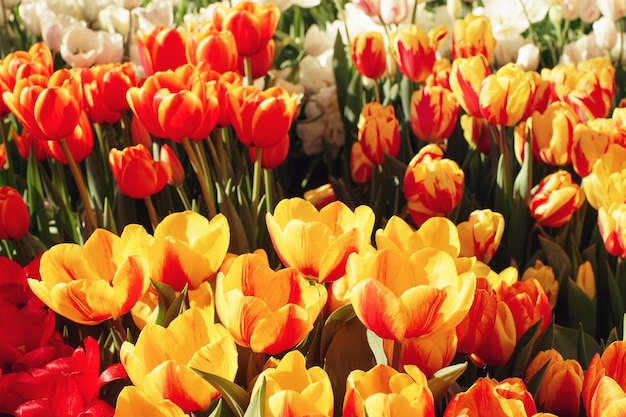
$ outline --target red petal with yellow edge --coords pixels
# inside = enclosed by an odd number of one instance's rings
[[[300,304],[302,293],[300,286],[300,275],[295,269],[289,268],[285,268],[275,272],[267,266],[264,268],[259,268],[255,274],[245,274],[241,276],[241,286],[242,290],[245,295],[251,295],[264,301],[271,311],[276,311],[281,307],[289,303]]]
[[[218,340],[199,349],[191,358],[187,365],[192,368],[217,375],[232,381],[236,375],[238,367],[238,357],[236,345],[226,330],[224,329],[224,336]]]
[[[607,376],[602,376],[599,380],[594,394],[593,395],[589,412],[589,417],[620,416],[624,414],[613,414],[618,411],[626,409],[626,393],[615,380]],[[607,413],[608,409],[611,405],[611,414]]]
[[[189,285],[189,289],[196,289],[203,281],[208,280],[211,275],[211,269],[209,263],[205,257],[192,250],[185,241],[168,238],[156,240],[150,251],[149,255],[152,271],[152,279],[156,281],[165,283],[169,285],[176,291],[181,291],[185,285]]]
[[[225,298],[227,309],[218,309],[218,313],[219,317],[226,316],[224,322],[228,324],[228,329],[237,343],[243,346],[250,346],[252,335],[255,328],[261,320],[270,315],[271,311],[263,301],[253,296],[245,296],[237,290],[232,290],[227,293]]]
[[[302,416],[315,417],[327,417],[329,416],[321,412],[311,400],[301,395],[300,393],[289,390],[284,390],[270,396],[267,400],[267,406],[270,411],[270,415],[284,417],[298,417]]]
[[[51,292],[51,296],[57,308],[61,310],[59,313],[72,320],[84,324],[92,325],[100,323],[105,320],[112,318],[118,318],[120,315],[119,305],[115,302],[113,290],[109,284],[102,280],[78,280],[70,283],[65,286],[57,286]]]
[[[347,261],[350,254],[358,251],[363,245],[365,240],[362,229],[353,228],[335,238],[325,250],[319,264],[318,282],[331,282],[345,275]]]
[[[293,304],[288,304],[258,322],[254,328],[250,340],[250,346],[253,352],[262,352],[274,355],[285,351],[297,345],[313,328],[312,323],[315,318],[310,318],[305,309]]]
[[[437,330],[442,325],[443,315],[441,308],[447,296],[446,292],[437,288],[428,286],[420,286],[409,289],[400,296],[401,303],[406,307],[407,317],[405,336],[407,338],[412,338],[430,334]]]
[[[207,382],[194,371],[188,367],[172,361],[166,361],[152,370],[145,378],[143,382],[143,387],[146,392],[156,398],[168,399],[180,407],[184,412],[189,413],[193,411],[203,410],[209,407],[210,403],[219,396],[219,393]]]
[[[142,390],[134,386],[126,386],[121,391],[117,399],[115,413],[115,417],[186,417],[186,414],[177,406],[173,403],[165,400],[156,400],[150,397]]]
[[[384,339],[391,339],[397,341],[403,341],[408,323],[408,313],[406,308],[399,299],[387,288],[381,283],[373,279],[369,278],[356,284],[352,289],[350,293],[350,299],[356,314],[363,324],[380,337]]]
[[[77,98],[73,97],[69,91],[64,88],[47,88],[38,96],[34,109],[34,115],[40,128],[49,140],[60,140],[65,138],[73,132],[78,122],[81,111]]]
[[[119,315],[129,312],[136,303],[146,292],[150,285],[150,277],[149,264],[145,258],[138,256],[129,256],[118,268],[112,282],[115,300],[120,312]]]

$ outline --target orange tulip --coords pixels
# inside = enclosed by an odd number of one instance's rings
[[[83,105],[85,110],[92,121],[98,123],[114,123],[121,118],[121,113],[129,109],[128,103],[126,99],[126,93],[129,88],[138,85],[134,68],[130,62],[120,64],[96,65],[89,68],[83,68],[79,70],[83,88]]]
[[[259,376],[253,390],[252,396],[256,396],[260,381],[265,380],[265,398],[261,400],[265,417],[294,416],[305,416],[328,417],[333,416],[334,398],[332,387],[328,374],[321,368],[316,366],[306,369],[306,359],[298,350],[288,352],[274,368],[265,369]]]
[[[319,211],[309,202],[300,198],[282,199],[277,205],[273,214],[266,214],[267,227],[274,247],[284,265],[292,267],[306,277],[320,282],[333,281],[344,275],[346,262],[350,253],[362,251],[369,242],[374,222],[374,213],[368,206],[359,206],[353,211],[340,201],[330,203]]]
[[[37,162],[45,161],[48,157],[48,150],[47,141],[36,137],[25,127],[20,134],[14,129],[11,130],[11,136],[17,148],[19,154],[24,160],[28,160],[32,150],[34,157]]]
[[[388,154],[394,158],[398,155],[400,148],[400,143],[399,122],[395,116],[395,112],[392,105],[384,107],[380,104],[376,102],[365,104],[361,112],[358,124],[358,139],[361,145],[364,156],[375,165],[381,164],[385,161],[384,154]]]
[[[533,189],[531,198],[529,202],[529,207],[530,213],[539,224],[550,227],[560,227],[566,224],[572,216],[580,207],[584,201],[584,192],[577,184],[572,182],[571,176],[568,171],[560,170],[543,178],[536,188]]]
[[[549,301],[551,308],[555,307],[557,301],[559,286],[559,282],[557,281],[552,267],[543,264],[542,260],[536,260],[534,266],[528,267],[524,272],[521,278],[521,281],[526,281],[532,278],[537,280],[541,286]]]
[[[337,201],[337,198],[335,194],[331,184],[325,184],[318,187],[304,192],[303,198],[313,204],[317,210],[320,210],[327,205],[334,201]]]
[[[19,193],[13,188],[9,186],[0,186],[0,239],[9,240],[17,240],[24,236],[28,231],[30,227],[30,215],[26,204]]]
[[[609,133],[602,130],[597,130],[588,123],[586,124],[578,124],[574,127],[572,148],[571,149],[571,159],[572,165],[577,174],[584,178],[590,174],[595,161],[599,159],[607,150],[609,145],[612,141]],[[608,119],[596,119],[589,122],[597,122],[601,120],[610,120]]]
[[[235,71],[237,67],[238,53],[235,44],[235,39],[233,33],[227,30],[218,31],[212,22],[204,22],[192,30],[186,40],[185,45],[185,51],[188,62],[195,65],[201,62],[207,62],[212,69],[220,73],[224,73],[230,71]]]
[[[233,33],[239,55],[243,57],[253,56],[263,49],[273,36],[277,26],[280,15],[279,7],[272,3],[267,3],[262,6],[250,1],[243,1],[236,4],[233,8],[226,10],[223,18],[213,19],[216,25],[219,30],[228,30]],[[225,11],[218,11],[215,13],[222,13]]]
[[[34,74],[16,81],[13,91],[3,91],[2,96],[6,105],[24,127],[29,129],[33,135],[41,139],[50,140],[62,140],[71,134],[78,123],[82,108],[82,92],[80,80],[77,72],[63,69],[57,71],[49,77],[38,74]]]
[[[148,149],[151,149],[152,145],[152,138],[150,132],[146,128],[144,124],[134,114],[131,117],[130,129],[131,137],[131,141],[133,145],[141,144]]]
[[[406,373],[401,373],[386,365],[380,364],[375,366],[368,371],[358,370],[351,371],[346,382],[346,392],[343,404],[343,416],[365,417],[365,415],[392,416],[409,414],[416,417],[434,417],[434,403],[433,396],[428,387],[426,376],[418,367],[409,365],[404,368]]]
[[[548,107],[544,113],[534,112],[527,121],[527,125],[530,132],[533,154],[543,162],[552,165],[566,165],[570,163],[571,159],[571,149],[573,138],[574,127],[578,122],[575,112],[568,106],[560,102],[553,102]]]
[[[536,409],[532,397],[520,378],[512,378],[506,379],[499,383],[495,380],[486,378],[480,378],[466,391],[454,395],[445,410],[444,417],[479,417],[487,415],[491,417],[529,417],[535,415]]]
[[[585,374],[582,387],[582,397],[587,416],[591,417],[612,416],[618,416],[623,414],[626,401],[626,395],[625,391],[626,383],[626,374],[623,366],[626,355],[626,341],[615,341],[606,347],[601,356],[597,352],[593,357]]]
[[[127,97],[131,110],[147,129],[153,135],[163,138],[169,138],[180,143],[184,137],[194,140],[202,140],[206,138],[216,125],[219,112],[219,103],[215,89],[215,81],[205,82],[198,71],[192,65],[183,65],[173,70],[158,72],[145,80],[141,87],[132,87],[128,89]]]
[[[496,294],[485,277],[479,277],[476,281],[476,286],[473,301],[468,313],[456,328],[456,332],[458,339],[458,352],[467,354],[474,353],[478,348],[482,346],[487,338],[494,329],[497,314],[498,304]]]
[[[116,407],[114,417],[184,417],[187,415],[174,403],[168,400],[158,399],[152,398],[144,391],[134,386],[127,386],[122,389],[117,398]]]
[[[458,58],[453,61],[449,81],[451,91],[455,94],[457,100],[466,113],[474,117],[483,118],[479,102],[479,95],[482,83],[491,73],[487,59],[482,55],[478,55],[467,58]]]
[[[520,122],[527,112],[527,107],[533,91],[533,86],[526,77],[524,71],[521,66],[513,63],[509,63],[498,69],[495,74],[488,75],[482,83],[480,88],[479,99],[479,105],[482,116],[490,123],[494,125],[499,125],[512,126]]]
[[[404,75],[412,81],[419,83],[424,82],[431,73],[436,59],[436,53],[439,46],[447,34],[447,28],[443,25],[433,29],[429,37],[417,24],[411,24],[407,25],[399,26],[391,36],[392,52],[399,69]]]
[[[550,412],[562,417],[575,417],[579,415],[579,410],[583,379],[583,370],[580,364],[575,360],[564,360],[560,353],[554,349],[539,352],[535,357],[528,365],[524,375],[524,379],[527,383],[547,362],[548,364],[535,397],[536,405],[543,411]]]
[[[493,258],[499,246],[504,230],[504,218],[501,213],[494,212],[488,209],[476,210],[470,214],[468,221],[460,223],[457,227],[461,244],[461,249],[460,256],[475,256],[482,262],[487,263]]]
[[[596,291],[595,274],[592,266],[590,261],[586,261],[579,265],[575,282],[578,287],[582,289],[584,293],[588,296],[590,300],[594,300],[596,295]]]
[[[427,86],[413,93],[411,100],[410,114],[411,128],[414,135],[422,141],[438,143],[448,138],[452,133],[456,125],[457,117],[460,108],[454,94],[448,89],[438,86]]]
[[[222,325],[213,322],[213,318],[200,308],[190,308],[174,319],[167,328],[150,323],[143,328],[135,344],[124,342],[119,352],[120,360],[133,384],[156,401],[168,400],[175,404],[186,413],[207,409],[212,401],[218,398],[220,394],[216,389],[193,370],[194,369],[213,374],[232,381],[236,375],[238,364],[236,344]]]
[[[549,301],[541,286],[537,280],[532,278],[526,281],[520,281],[516,282],[511,285],[503,285],[499,290],[499,296],[501,300],[505,302],[513,314],[516,332],[516,339],[519,340],[526,331],[540,320],[539,335],[550,325],[552,317],[552,312]]]
[[[241,86],[243,83],[243,78],[238,72],[230,71],[223,74],[218,78],[217,85],[217,94],[219,102],[219,106],[220,110],[218,118],[217,126],[222,127],[230,126],[232,124],[230,118],[230,106],[228,96],[228,91],[229,91],[236,86]]]
[[[186,63],[185,48],[185,40],[181,32],[173,28],[158,26],[154,26],[147,31],[138,30],[136,36],[137,48],[141,64],[147,76],[152,75],[159,71],[174,70]]]
[[[161,162],[154,161],[150,151],[140,144],[139,145],[127,147],[121,150],[113,148],[109,153],[109,165],[120,190],[123,194],[133,198],[145,198],[155,194],[163,189],[168,182],[167,167]]]
[[[363,76],[373,79],[377,79],[385,74],[387,64],[385,44],[382,35],[378,32],[363,32],[356,35],[352,40],[351,51],[352,49],[352,59],[356,69]]]
[[[415,224],[419,226],[428,218],[434,216],[443,216],[451,212],[459,203],[462,196],[464,181],[464,173],[454,160],[443,158],[420,162],[421,157],[419,153],[409,162],[403,182],[403,191],[407,199],[409,212]]]
[[[453,23],[451,39],[451,53],[452,59],[473,57],[479,55],[483,55],[490,64],[492,62],[496,41],[493,36],[491,22],[485,15],[476,15],[469,12],[464,19],[458,19]]]
[[[361,280],[350,288],[349,296],[356,314],[360,321],[370,330],[382,338],[401,342],[405,340],[453,329],[458,325],[469,310],[472,303],[475,286],[475,275],[471,272],[458,274],[454,260],[449,254],[434,248],[424,248],[409,256],[390,249],[380,250],[373,254],[353,255],[362,269],[362,276],[367,278]]]
[[[270,39],[260,51],[249,57],[250,63],[251,74],[254,79],[266,76],[273,65],[275,56],[275,43],[273,39]],[[245,75],[245,60],[243,56],[239,56],[238,58],[236,70]]]
[[[263,257],[255,254],[243,254],[235,260],[226,274],[220,273],[217,278],[215,297],[217,312],[221,320],[239,345],[251,348],[252,352],[261,352],[271,354],[279,354],[295,346],[304,339],[313,328],[313,324],[326,302],[327,295],[326,290],[321,284],[310,285],[295,269],[287,268],[274,272]]]
[[[72,133],[64,139],[75,162],[80,162],[90,155],[93,149],[94,140],[92,126],[86,112],[81,112],[78,123]],[[49,140],[45,142],[48,155],[52,158],[64,164],[68,164],[67,158],[59,141]]]
[[[27,280],[34,294],[54,311],[77,323],[89,325],[95,325],[109,319],[116,319],[129,311],[148,289],[150,282],[149,262],[143,257],[125,252],[121,238],[104,229],[97,229],[87,240],[83,246],[67,243],[57,244],[44,253],[40,262],[41,281],[31,278]]]
[[[230,120],[239,140],[245,145],[263,148],[272,146],[283,140],[289,131],[297,110],[297,95],[291,95],[279,87],[272,87],[264,91],[259,90],[252,86],[237,86],[227,92]]]
[[[285,137],[279,142],[271,147],[261,148],[261,164],[263,168],[270,169],[276,168],[284,162],[288,154],[290,145],[290,139],[289,135],[285,135]],[[256,148],[251,146],[252,147],[248,147],[248,152],[250,160],[253,164],[256,160]]]
[[[514,351],[518,338],[512,311],[504,301],[496,300],[496,306],[495,319],[492,328],[485,328],[485,334],[482,343],[475,348],[470,356],[473,362],[480,366],[488,365],[491,366],[503,366],[509,361]],[[485,325],[488,323],[482,322],[481,324]]]

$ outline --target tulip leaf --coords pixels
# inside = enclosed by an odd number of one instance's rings
[[[591,336],[584,332],[555,324],[555,339],[554,348],[562,355],[564,359],[571,359],[578,360],[583,368],[584,370],[588,364],[592,355],[600,352],[600,346]],[[584,349],[585,355],[590,359],[579,358],[578,355],[582,348],[579,349],[579,343],[584,343]]]
[[[230,241],[229,251],[238,254],[244,253],[250,250],[249,242],[250,236],[247,235],[240,216],[229,197],[224,190],[221,184],[216,183],[217,189],[217,198],[220,212],[227,218],[230,229],[231,238]]]
[[[446,393],[454,382],[463,374],[468,367],[468,361],[443,368],[435,373],[428,381],[428,385],[433,395],[435,404],[437,404],[444,398]]]
[[[342,202],[346,205],[353,211],[357,206],[357,199],[351,190],[347,187],[342,179],[338,179],[330,175],[328,179],[338,200]]]
[[[512,358],[514,359],[511,376],[522,377],[527,366],[531,359],[532,348],[538,334],[541,324],[541,320],[539,320],[528,329],[517,342]]]
[[[356,313],[355,313],[351,303],[349,303],[340,307],[331,314],[329,316],[326,320],[323,327],[322,332],[320,346],[320,358],[324,359],[329,346],[338,330],[343,325],[350,320],[356,317]]]
[[[608,284],[608,293],[610,305],[609,309],[612,316],[614,325],[619,329],[623,324],[624,302],[616,279],[610,267],[607,264],[606,269],[606,275],[605,279]],[[621,337],[624,337],[623,333]]]
[[[177,317],[183,313],[187,308],[188,303],[185,301],[187,300],[188,286],[186,285],[180,293],[166,310],[164,319],[163,326],[166,327]]]
[[[172,287],[167,284],[157,281],[151,280],[151,284],[156,291],[159,299],[163,304],[164,309],[167,310],[172,304],[175,300],[176,296],[175,292]]]
[[[216,404],[212,411],[208,415],[207,417],[221,417],[223,408],[222,406],[223,402],[221,398],[215,402]]]
[[[568,323],[570,327],[575,327],[581,324],[589,334],[594,335],[596,334],[596,308],[595,304],[579,286],[570,278],[567,281],[567,299]]]
[[[244,417],[244,413],[250,402],[250,397],[246,391],[241,387],[233,382],[220,376],[213,374],[204,372],[197,369],[191,368],[197,373],[217,390],[233,412],[236,417]]]
[[[547,328],[538,336],[533,345],[533,348],[530,357],[533,358],[539,352],[551,349],[554,345],[554,329],[555,321],[553,316],[551,321]]]
[[[264,417],[265,407],[264,408],[266,393],[266,381],[264,376],[260,376],[260,377],[255,384],[255,388],[253,391],[253,395],[244,415],[244,417]]]
[[[50,221],[44,202],[43,191],[43,187],[39,171],[39,165],[34,157],[34,153],[32,150],[27,163],[27,173],[26,177],[27,183],[28,206],[30,211],[31,219],[31,223],[36,223],[40,238],[48,248],[55,243],[53,240],[48,226]]]
[[[383,339],[370,330],[368,329],[366,332],[367,341],[370,348],[375,358],[376,364],[381,364],[388,365],[387,357],[384,351]]]
[[[540,235],[539,234],[538,238],[541,245],[544,250],[547,261],[554,270],[556,276],[562,276],[566,278],[572,277],[572,265],[569,257],[562,247],[553,241]]]
[[[606,340],[606,342],[602,341],[601,342],[601,351],[604,351],[607,346],[616,341],[620,340],[616,328],[613,328],[610,332]]]
[[[397,159],[385,153],[384,156],[386,162],[393,176],[397,177],[401,181],[403,181],[408,166]]]
[[[540,387],[544,375],[546,370],[552,360],[548,360],[528,381],[526,385],[527,391],[531,393],[534,399]]]

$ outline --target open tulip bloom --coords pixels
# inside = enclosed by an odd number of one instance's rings
[[[282,0],[232,2],[148,0],[84,1],[2,0],[0,14],[0,415],[84,417],[247,417],[542,416],[609,417],[626,415],[626,55],[625,0],[534,1]]]

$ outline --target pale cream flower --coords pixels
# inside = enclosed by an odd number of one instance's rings
[[[102,51],[97,57],[96,64],[119,63],[122,61],[124,49],[124,39],[122,35],[118,33],[111,33],[104,31],[98,31],[97,34],[99,40],[102,46]]]
[[[97,58],[103,52],[103,45],[96,32],[84,26],[79,23],[75,23],[66,29],[61,42],[60,49],[61,55],[65,62],[74,67],[89,67],[96,63]]]
[[[522,67],[526,71],[534,71],[538,68],[540,61],[540,52],[539,48],[536,44],[532,43],[528,43],[519,48],[516,63]]]
[[[42,23],[41,28],[41,35],[44,42],[53,52],[60,52],[61,46],[63,42],[63,38],[67,29],[74,25],[85,27],[88,26],[86,22],[78,20],[72,16],[67,14],[57,14],[50,10],[47,9],[40,12],[40,19]]]
[[[568,44],[564,46],[562,54],[559,61],[560,64],[566,65],[570,63],[576,64],[583,61],[593,58],[604,56],[602,49],[597,45],[594,34],[589,34],[582,36],[574,42]]]
[[[615,22],[610,18],[606,16],[602,16],[602,17],[595,21],[592,26],[593,28],[593,32],[597,45],[601,48],[605,50],[610,50],[616,45],[617,41],[617,28]]]
[[[171,27],[173,24],[174,15],[173,13],[174,7],[171,0],[153,0],[145,7],[139,7],[132,10],[132,14],[134,19],[133,26],[140,30],[147,30],[155,26]]]
[[[626,0],[596,0],[596,3],[601,12],[603,16],[607,17],[613,21],[621,19],[622,17],[626,17]]]
[[[98,16],[98,20],[101,28],[109,32],[120,33],[125,39],[128,35],[130,19],[131,13],[124,8],[113,4],[111,4],[100,11]]]

